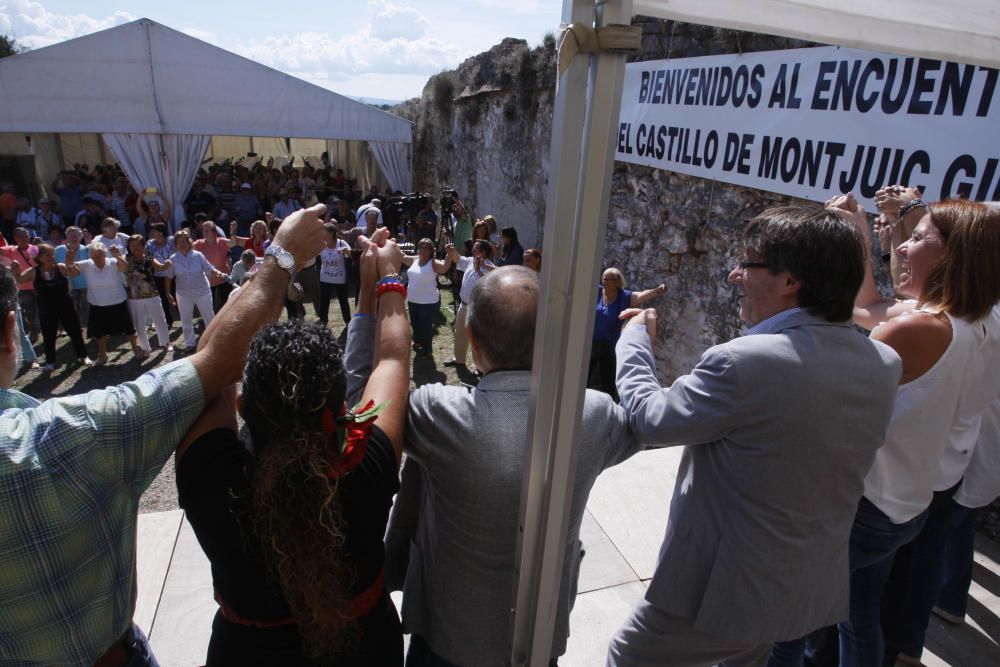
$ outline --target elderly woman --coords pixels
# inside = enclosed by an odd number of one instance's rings
[[[146,330],[146,322],[151,321],[155,328],[160,346],[168,351],[174,350],[169,339],[169,329],[156,286],[155,271],[167,271],[170,267],[170,261],[162,262],[147,255],[143,237],[137,234],[130,237],[128,245],[128,271],[126,276],[128,295],[128,306],[137,335],[139,345],[143,352],[140,356],[145,357],[149,355],[151,349]]]
[[[121,224],[117,219],[109,217],[102,222],[101,230],[102,234],[94,239],[103,243],[110,253],[111,246],[117,247],[122,255],[127,254],[128,250],[129,236],[119,231]]]
[[[212,294],[208,277],[221,277],[224,281],[229,277],[212,266],[205,256],[193,248],[189,232],[185,230],[181,230],[174,234],[175,253],[169,258],[171,265],[166,274],[166,287],[171,305],[176,305],[180,314],[185,347],[190,351],[194,351],[196,340],[193,320],[195,307],[197,308],[206,329],[214,317]],[[176,281],[176,296],[169,294],[172,281]]]
[[[176,251],[173,240],[168,234],[168,226],[162,222],[152,223],[149,229],[149,239],[146,243],[146,252],[149,256],[162,264],[166,262]],[[167,277],[165,271],[155,271],[154,276],[157,289],[168,327],[172,326],[174,320],[169,295],[171,294],[168,286]]]
[[[194,241],[193,248],[203,254],[218,271],[228,275],[232,268],[228,255],[230,246],[227,239],[219,236],[219,231],[213,221],[203,220],[200,226],[202,238]],[[214,311],[217,313],[226,302],[231,288],[227,280],[214,276],[210,280]]]
[[[666,284],[642,291],[627,290],[625,279],[621,271],[616,268],[608,268],[603,273],[597,295],[596,312],[587,386],[609,394],[617,400],[617,392],[615,388],[615,360],[614,349],[621,330],[621,321],[618,317],[624,309],[640,307],[653,298],[666,292]]]
[[[111,249],[112,257],[109,261],[107,248],[99,241],[93,241],[88,247],[89,259],[75,261],[75,253],[68,250],[65,263],[67,277],[83,275],[88,283],[87,294],[89,305],[88,338],[96,339],[98,347],[98,364],[108,363],[107,338],[111,334],[127,336],[137,360],[143,356],[137,342],[135,331],[127,307],[127,295],[121,275],[128,270],[128,264],[116,246]]]
[[[970,427],[997,396],[1000,371],[1000,313],[996,310],[1000,295],[1000,212],[982,204],[958,200],[927,204],[916,199],[920,214],[910,237],[895,249],[902,266],[896,290],[906,301],[883,299],[870,272],[856,299],[855,322],[872,330],[871,337],[892,347],[902,359],[903,371],[884,445],[877,452],[856,515],[850,543],[851,571],[850,622],[840,625],[841,661],[853,665],[881,665],[884,656],[920,649],[900,645],[897,632],[905,619],[923,614],[922,635],[932,603],[920,602],[914,581],[908,590],[883,590],[894,566],[909,569],[900,549],[920,535],[931,506],[950,502],[967,468],[978,430]],[[850,194],[827,203],[856,224],[870,244],[871,229],[862,209]]]
[[[360,337],[374,336],[376,366],[368,378],[345,360],[331,330],[317,323],[297,320],[273,324],[258,333],[251,346],[239,395],[234,387],[208,406],[176,450],[178,499],[211,564],[218,607],[207,655],[207,667],[234,665],[356,665],[403,666],[401,624],[383,581],[383,536],[398,481],[409,382],[409,339],[403,306],[405,294],[394,276],[402,257],[391,241],[382,248],[365,252],[361,312],[367,317],[353,320],[348,330],[348,356],[373,343]],[[238,438],[237,411],[244,418],[251,440],[249,448]]]
[[[58,329],[60,324],[71,340],[76,357],[79,362],[89,366],[92,362],[87,356],[79,319],[69,295],[69,282],[66,276],[68,270],[65,265],[56,263],[55,249],[46,243],[38,245],[37,264],[23,271],[19,261],[13,260],[11,266],[11,273],[17,281],[33,281],[37,298],[44,347],[46,358],[45,370],[50,371],[54,369],[56,364],[56,345]]]
[[[414,349],[425,359],[433,360],[433,352],[432,343],[434,330],[433,323],[439,312],[440,306],[440,297],[436,277],[447,273],[453,262],[453,256],[451,252],[444,261],[435,259],[435,243],[429,239],[423,237],[417,244],[417,255],[403,256],[402,263],[408,267],[407,272],[408,286],[407,303],[411,323],[413,330]]]
[[[258,258],[264,257],[264,252],[269,242],[267,222],[261,220],[255,220],[250,227],[250,237],[245,237],[237,236],[238,224],[234,221],[230,223],[230,236],[227,242],[230,248],[235,247],[240,247],[248,250],[252,250]]]

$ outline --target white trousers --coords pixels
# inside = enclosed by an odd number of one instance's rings
[[[193,320],[194,310],[196,306],[206,327],[212,320],[214,316],[212,293],[207,291],[202,294],[194,296],[183,295],[179,291],[176,295],[177,306],[180,313],[185,346],[192,349],[196,344]]]
[[[147,321],[152,321],[155,327],[160,347],[166,347],[170,344],[168,327],[159,296],[141,299],[128,299],[127,304],[136,333],[139,346],[146,352],[150,352],[151,348],[148,338],[146,328]]]

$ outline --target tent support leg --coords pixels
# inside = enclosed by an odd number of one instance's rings
[[[535,345],[525,473],[522,490],[516,589],[514,594],[511,662],[518,667],[545,667],[552,656],[553,632],[556,618],[576,463],[576,449],[584,398],[594,316],[594,298],[603,252],[617,123],[626,55],[601,52],[574,58],[560,82],[555,107],[544,237],[545,257]],[[630,24],[633,0],[608,0],[595,4],[594,0],[563,0],[563,23]]]

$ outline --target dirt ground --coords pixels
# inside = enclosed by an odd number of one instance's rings
[[[77,394],[133,380],[145,372],[183,356],[183,351],[167,352],[156,349],[155,336],[150,332],[153,354],[141,364],[134,358],[127,340],[113,337],[109,344],[109,363],[103,366],[86,367],[68,362],[74,359],[68,336],[60,336],[57,343],[57,358],[62,364],[49,374],[40,368],[25,371],[16,378],[13,387],[40,400],[52,397]],[[454,311],[454,301],[450,291],[442,290],[441,312],[435,323],[434,360],[429,360],[414,354],[411,386],[437,382],[453,384],[475,384],[477,380],[472,372],[443,366],[445,361],[452,358]],[[141,498],[140,513],[171,510],[178,508],[174,472],[174,463],[172,457]],[[343,331],[344,325],[339,316],[339,311],[334,302],[331,306],[330,326],[339,336]],[[179,319],[171,329],[171,341],[175,346],[182,340]],[[34,347],[39,355],[38,364],[44,364],[41,341]],[[96,358],[96,344],[88,341],[88,349],[92,358]],[[312,307],[306,306],[308,319],[317,318]],[[471,365],[471,352],[467,363]]]

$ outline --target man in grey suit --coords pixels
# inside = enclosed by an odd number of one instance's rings
[[[863,480],[884,437],[901,371],[901,361],[891,349],[856,332],[848,322],[864,273],[864,247],[857,231],[833,212],[786,207],[767,211],[749,223],[743,234],[744,257],[728,276],[740,294],[740,317],[751,325],[745,335],[707,350],[694,370],[665,389],[659,386],[651,346],[656,324],[655,311],[633,311],[617,346],[617,387],[633,428],[643,445],[685,446],[656,571],[644,597],[610,643],[607,665],[621,666],[765,665],[774,641],[797,638],[848,617],[848,545],[851,525],[863,491]]]
[[[517,265],[492,271],[476,283],[468,310],[468,327],[474,362],[485,375],[476,388],[435,384],[421,386],[411,393],[405,447],[407,457],[387,536],[386,582],[390,589],[399,586],[399,565],[407,558],[402,613],[404,632],[411,633],[407,666],[508,666],[510,614],[523,468],[525,461],[533,344],[539,289],[537,273]],[[639,445],[628,429],[625,412],[604,393],[586,391],[575,482],[554,637],[552,663],[565,651],[582,550],[579,535],[587,499],[599,472],[637,453]]]

